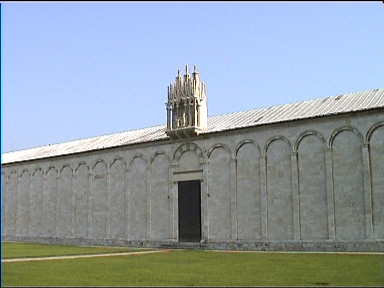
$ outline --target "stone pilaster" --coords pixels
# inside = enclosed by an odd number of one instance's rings
[[[231,200],[230,207],[231,227],[231,239],[233,240],[237,240],[238,236],[237,217],[237,205],[236,200],[237,202],[236,191],[236,159],[232,158],[231,157],[230,164],[230,202]]]
[[[260,205],[261,211],[261,236],[262,240],[268,240],[268,205],[267,184],[267,164],[266,155],[261,155],[260,160],[260,185],[261,201]]]
[[[291,176],[292,182],[291,181],[292,189],[292,202],[293,214],[294,236],[294,240],[300,240],[301,236],[300,227],[300,209],[299,188],[298,169],[298,165],[297,152],[292,152],[291,159],[291,170],[292,172]]]
[[[373,222],[373,216],[372,197],[371,174],[370,163],[369,148],[369,144],[365,144],[362,149],[363,149],[362,153],[363,159],[363,167],[364,191],[364,202],[366,225],[366,237],[370,239],[374,239]]]
[[[328,219],[328,229],[329,239],[334,241],[336,237],[335,216],[334,198],[333,175],[332,150],[328,148],[327,149],[325,154],[326,160],[325,158],[326,164],[326,181],[327,181],[326,185],[327,189]]]

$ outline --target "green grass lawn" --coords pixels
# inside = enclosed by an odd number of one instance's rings
[[[59,245],[53,245],[30,243],[11,242],[2,243],[2,249],[3,254],[2,256],[4,259],[13,258],[40,257],[51,256],[78,255],[83,254],[94,254],[109,253],[122,252],[137,251],[138,249],[122,247],[85,247],[81,246]],[[140,249],[140,251],[145,249]]]
[[[149,286],[153,285],[164,286],[256,286],[298,285],[315,286],[323,285],[366,286],[379,286],[384,285],[384,255],[290,253],[292,254],[266,253],[232,253],[196,250],[174,250],[164,253],[130,256],[99,257],[93,258],[11,263],[3,263],[4,275],[3,280],[5,285],[20,286],[94,286],[100,285],[109,286]]]

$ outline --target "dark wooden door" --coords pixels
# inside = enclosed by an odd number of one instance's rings
[[[181,182],[178,182],[178,201],[179,223],[179,241],[184,242],[199,242],[201,238],[201,186],[200,181],[185,181]]]

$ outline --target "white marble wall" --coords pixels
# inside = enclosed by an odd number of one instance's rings
[[[285,123],[215,134],[184,140],[180,139],[150,144],[145,144],[13,164],[3,165],[4,235],[9,238],[50,239],[97,239],[101,242],[105,239],[143,241],[178,241],[177,181],[188,180],[201,180],[202,236],[207,242],[240,241],[248,242],[257,241],[378,241],[384,240],[384,136],[384,113],[372,112]]]

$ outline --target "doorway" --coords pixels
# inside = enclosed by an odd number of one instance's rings
[[[178,202],[179,224],[179,242],[200,242],[201,238],[201,181],[183,181],[178,183]]]

